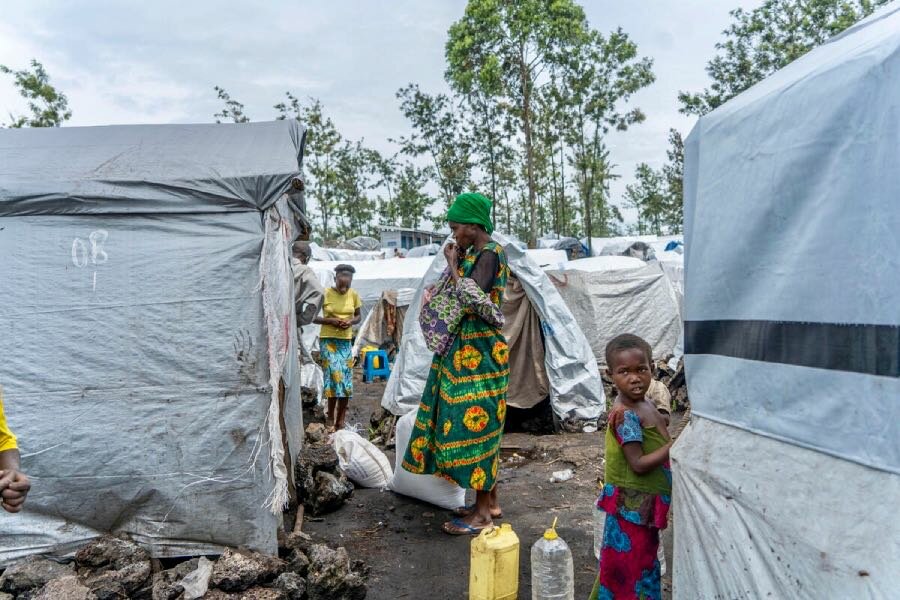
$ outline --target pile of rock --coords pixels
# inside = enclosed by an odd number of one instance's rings
[[[129,598],[139,600],[190,600],[200,598],[216,600],[362,600],[366,597],[365,566],[360,564],[351,565],[346,550],[313,543],[309,536],[293,534],[287,537],[279,558],[248,551],[228,549],[214,562],[203,557],[190,559],[164,571],[143,549],[127,539],[112,537],[100,538],[79,551],[72,562],[62,563],[39,557],[31,557],[7,569],[0,578],[0,600],[108,600]]]
[[[676,369],[671,369],[668,364],[668,359],[656,361],[654,377],[663,383],[668,389],[670,393],[673,409],[679,411],[684,410],[689,406],[689,401],[684,369],[684,360],[683,356],[679,361]]]
[[[327,442],[324,426],[319,423],[314,423],[307,426],[306,437],[307,442],[297,457],[295,475],[298,502],[313,515],[320,515],[339,509],[352,495],[354,489],[353,485],[339,469],[339,461],[332,445]]]
[[[394,436],[397,418],[389,411],[379,406],[370,416],[369,439],[373,444],[388,449],[393,448],[395,444]]]

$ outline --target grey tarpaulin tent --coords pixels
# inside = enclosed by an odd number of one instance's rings
[[[67,552],[103,532],[128,532],[158,556],[216,552],[224,545],[241,545],[269,552],[276,550],[276,526],[290,487],[292,457],[299,451],[301,422],[288,247],[302,218],[302,199],[287,193],[300,172],[304,131],[295,121],[233,125],[165,125],[16,130],[0,130],[0,280],[2,288],[0,384],[4,385],[7,416],[20,442],[24,469],[35,481],[26,511],[0,526],[0,563],[33,553]]]
[[[675,520],[674,598],[891,598],[900,590],[900,520],[897,515],[900,480],[900,151],[900,5],[896,1],[700,119],[685,143],[685,366],[694,419],[676,443],[672,452]]]

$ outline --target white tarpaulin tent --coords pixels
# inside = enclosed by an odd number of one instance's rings
[[[674,352],[681,334],[682,326],[677,296],[671,283],[657,262],[646,263],[637,258],[622,256],[598,256],[564,263],[564,270],[547,271],[587,337],[596,361],[605,366],[605,347],[612,338],[624,332],[642,336],[651,345],[655,357],[661,358]]]
[[[303,130],[294,120],[268,123],[0,129],[0,280],[2,287],[0,382],[5,388],[7,418],[19,439],[24,469],[35,481],[25,511],[0,525],[0,564],[34,553],[66,553],[106,532],[130,534],[157,556],[218,553],[225,544],[275,553],[283,503],[287,500],[293,459],[300,448],[301,416],[289,250],[301,203],[285,194],[299,175]]]
[[[675,524],[674,590],[675,598],[896,598],[900,589],[900,519],[896,516],[900,488],[900,218],[900,4],[894,2],[699,120],[685,144],[686,289],[685,362],[694,420],[675,445],[673,459]]]
[[[549,380],[551,405],[559,417],[571,416],[585,419],[596,419],[605,406],[605,400],[597,366],[583,332],[554,286],[540,267],[520,248],[501,234],[495,233],[493,237],[506,251],[511,270],[523,287],[528,300],[539,315],[544,337],[546,372]],[[396,416],[418,408],[433,354],[426,348],[418,319],[410,316],[419,314],[425,287],[436,281],[447,264],[443,256],[439,253],[418,288],[405,320],[400,351],[382,400],[382,405]]]

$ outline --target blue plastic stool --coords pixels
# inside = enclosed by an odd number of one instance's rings
[[[378,377],[382,377],[386,380],[390,377],[391,371],[387,352],[384,350],[373,350],[366,353],[363,371],[363,381],[368,384]],[[376,358],[380,366],[376,368]]]

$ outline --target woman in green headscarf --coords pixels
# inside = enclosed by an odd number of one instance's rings
[[[492,519],[500,516],[496,486],[499,463],[500,443],[505,419],[509,369],[507,343],[502,333],[502,322],[487,321],[476,313],[474,304],[492,302],[497,308],[501,306],[509,272],[506,256],[501,246],[492,241],[491,201],[481,194],[467,193],[457,197],[447,215],[455,242],[444,247],[450,284],[467,292],[459,294],[461,301],[470,302],[448,351],[434,356],[415,424],[403,461],[404,469],[417,474],[434,474],[453,481],[460,487],[476,490],[476,503],[471,507],[457,509],[457,517],[444,524],[443,531],[454,535],[475,534],[493,525]]]

